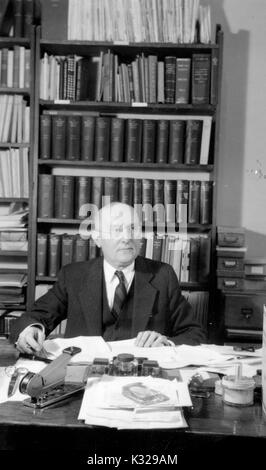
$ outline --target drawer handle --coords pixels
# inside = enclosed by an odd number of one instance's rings
[[[224,286],[229,287],[234,287],[238,284],[236,283],[238,282],[234,281],[225,280],[224,282]]]
[[[228,235],[224,237],[224,240],[230,242],[234,242],[238,241],[238,237],[236,236],[232,236]]]
[[[224,266],[227,267],[235,267],[236,265],[236,261],[231,261],[225,260],[224,262]]]
[[[252,316],[253,312],[253,309],[251,308],[244,307],[242,308],[241,309],[241,314],[247,319],[248,319]]]

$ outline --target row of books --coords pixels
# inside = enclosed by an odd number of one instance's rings
[[[29,197],[29,178],[28,155],[28,148],[22,148],[16,149],[12,148],[8,150],[0,150],[0,197]]]
[[[71,176],[44,174],[40,174],[38,189],[38,218],[79,219],[84,219],[89,211],[88,204],[92,204],[96,209],[109,202],[119,201],[132,205],[140,205],[146,222],[153,223],[154,212],[158,223],[177,223],[210,224],[212,217],[212,182],[196,180],[160,180],[127,178]]]
[[[149,103],[184,104],[192,103],[196,105],[213,104],[214,97],[210,94],[211,86],[211,55],[207,53],[195,53],[190,57],[179,57],[167,55],[163,59],[154,54],[145,55],[142,53],[129,62],[126,62],[115,54],[109,48],[108,52],[101,52],[99,56],[83,57],[77,55],[59,56],[49,55],[45,52],[40,64],[40,98],[46,100],[84,100],[92,101],[136,103],[142,102]]]
[[[210,26],[210,8],[202,7],[199,0],[93,0],[65,0],[57,1],[58,9],[52,8],[55,4],[50,0],[44,2],[43,11],[43,37],[48,38],[97,41],[142,42],[157,42],[190,43],[198,39],[198,34],[201,41],[209,42],[211,38]]]
[[[210,269],[210,257],[211,241],[210,236],[203,234],[183,234],[160,235],[152,233],[144,233],[140,241],[141,245],[140,254],[143,256],[151,259],[168,263],[173,267],[180,282],[204,282],[208,281]],[[38,277],[48,276],[51,277],[56,277],[61,267],[72,262],[86,261],[94,258],[100,255],[101,251],[97,248],[93,239],[88,237],[84,238],[78,234],[38,233],[37,238],[37,268],[36,273]]]
[[[1,0],[0,5],[0,35],[6,36],[19,37],[23,37],[30,38],[31,26],[35,17],[40,15],[40,0]]]
[[[43,113],[40,117],[40,159],[71,160],[125,162],[184,164],[208,164],[209,160],[212,120],[212,116],[176,116],[172,119],[166,117],[154,119],[148,116],[126,118],[122,117],[83,115],[65,115],[51,110]]]
[[[5,47],[0,49],[0,87],[17,88],[30,88],[30,49],[25,48],[24,46],[14,45],[13,48],[7,48]]]
[[[0,95],[0,142],[5,143],[29,143],[30,139],[30,108],[23,96],[19,95]]]

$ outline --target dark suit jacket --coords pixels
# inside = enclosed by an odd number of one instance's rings
[[[58,280],[52,289],[42,297],[36,301],[30,314],[24,314],[14,325],[11,332],[10,340],[15,342],[20,332],[27,326],[33,323],[40,322],[45,326],[46,334],[50,333],[63,319],[67,317],[66,337],[72,337],[82,335],[97,336],[103,334],[102,323],[102,293],[103,271],[103,258],[97,258],[90,261],[75,263],[65,266],[59,273]],[[206,340],[205,333],[193,316],[191,307],[181,294],[177,278],[171,266],[167,264],[140,257],[136,257],[135,270],[134,302],[132,324],[132,328],[125,339],[135,337],[140,331],[153,330],[165,335],[171,339],[177,344],[197,344]]]

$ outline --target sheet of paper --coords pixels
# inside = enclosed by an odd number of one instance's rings
[[[65,348],[72,346],[76,346],[80,348],[81,352],[72,357],[70,363],[85,362],[92,362],[95,357],[107,358],[110,359],[112,355],[110,348],[101,336],[78,336],[80,337],[66,338],[58,338],[44,341],[44,347],[48,354],[48,358],[55,358],[59,356]]]

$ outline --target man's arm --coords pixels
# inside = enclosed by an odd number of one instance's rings
[[[32,325],[38,324],[43,325],[46,337],[66,316],[67,312],[67,295],[65,287],[64,274],[64,269],[58,275],[58,280],[52,288],[35,302],[30,313],[25,313],[16,321],[12,324],[9,339],[10,342],[15,343],[17,340],[21,332],[26,328]]]
[[[206,332],[204,328],[196,319],[191,306],[182,294],[176,275],[171,266],[169,266],[168,288],[169,302],[169,328],[168,337],[177,345],[182,344],[195,345],[206,342]]]

